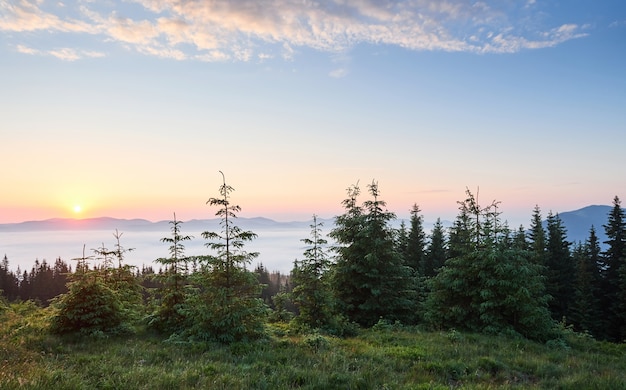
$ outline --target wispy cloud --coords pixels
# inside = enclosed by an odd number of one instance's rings
[[[397,46],[412,50],[430,50],[485,53],[507,53],[553,46],[585,35],[585,27],[574,24],[530,28],[524,21],[531,17],[536,1],[529,0],[516,5],[511,2],[487,1],[470,2],[463,0],[356,0],[348,2],[340,0],[305,1],[299,0],[247,0],[215,1],[180,0],[147,0],[96,2],[85,0],[61,3],[42,0],[0,0],[0,30],[14,39],[17,48],[21,34],[28,33],[31,38],[38,35],[54,35],[60,42],[68,34],[89,36],[90,45],[116,44],[143,54],[180,60],[191,59],[206,61],[245,61],[275,58],[293,59],[299,48],[310,48],[331,53],[341,53],[360,43]],[[77,48],[54,51],[60,59],[77,59],[87,56]],[[341,66],[332,73],[339,78],[348,70]],[[37,49],[55,55],[50,48]],[[29,55],[36,53],[18,50]]]
[[[78,50],[71,48],[60,48],[48,50],[43,51],[22,45],[17,45],[16,50],[21,53],[25,54],[45,56],[52,56],[62,60],[69,61],[73,61],[85,58],[96,58],[103,57],[106,55],[104,53],[96,51],[90,51]]]

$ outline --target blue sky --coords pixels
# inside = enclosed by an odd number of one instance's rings
[[[503,216],[514,226],[527,222],[536,203],[546,212],[568,211],[591,204],[609,204],[614,196],[626,197],[626,154],[626,4],[622,1],[368,1],[199,1],[151,0],[129,1],[0,1],[0,116],[1,152],[5,163],[0,223],[65,216],[105,216],[167,220],[176,212],[180,220],[213,216],[205,201],[216,194],[224,170],[245,216],[264,216],[280,220],[305,220],[315,213],[326,218],[339,214],[346,187],[358,181],[363,189],[375,179],[390,210],[405,218],[414,202],[419,204],[427,220],[454,218],[466,187],[480,190],[480,199],[502,201]],[[73,214],[74,205],[81,205],[81,214]]]

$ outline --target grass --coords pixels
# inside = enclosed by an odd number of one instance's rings
[[[342,339],[315,334],[293,336],[286,325],[268,325],[268,338],[251,343],[236,343],[231,345],[166,342],[157,335],[140,330],[136,335],[117,338],[97,337],[77,338],[59,337],[47,334],[48,312],[29,303],[11,304],[0,311],[0,388],[5,389],[259,389],[444,389],[457,388],[480,389],[550,388],[573,389],[590,388],[607,389],[626,388],[626,346],[595,341],[583,335],[567,332],[564,340],[542,344],[526,340],[455,332],[424,332],[417,329],[392,326],[363,330],[357,337]]]

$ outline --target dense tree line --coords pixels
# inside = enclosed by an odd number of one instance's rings
[[[392,227],[397,215],[387,210],[376,181],[367,186],[367,200],[360,202],[361,190],[358,184],[349,187],[342,203],[345,212],[335,218],[334,227],[327,233],[314,214],[310,237],[302,239],[306,247],[301,259],[295,259],[290,276],[268,271],[262,264],[248,270],[258,253],[246,251],[246,246],[257,234],[241,229],[235,223],[240,208],[230,202],[233,189],[223,179],[218,196],[207,201],[221,221],[219,232],[202,232],[209,254],[202,256],[185,256],[184,243],[193,237],[183,234],[183,223],[173,218],[170,236],[161,240],[171,245],[168,256],[155,260],[161,267],[157,273],[150,267],[138,270],[124,264],[125,249],[120,244],[121,233],[115,232],[116,243],[111,251],[103,246],[93,251],[95,255],[79,257],[74,270],[59,258],[53,266],[38,260],[30,271],[11,272],[6,255],[0,265],[0,289],[8,300],[34,300],[45,306],[52,302],[54,313],[53,330],[57,332],[128,332],[141,322],[172,339],[229,342],[262,337],[266,321],[288,321],[295,331],[319,331],[342,336],[382,322],[508,335],[544,341],[557,337],[559,326],[568,326],[597,338],[617,342],[626,341],[626,219],[618,196],[603,228],[608,241],[600,243],[594,226],[585,242],[567,242],[567,232],[558,214],[548,213],[545,224],[538,205],[532,212],[529,229],[511,230],[498,211],[499,201],[481,205],[477,194],[467,190],[451,228],[445,229],[439,218],[428,235],[425,231],[419,205],[412,206],[408,226],[403,222],[398,229]]]

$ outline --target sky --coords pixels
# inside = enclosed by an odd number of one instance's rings
[[[0,0],[0,155],[2,159],[0,223],[61,218],[113,217],[158,220],[213,218],[215,211],[205,201],[218,195],[223,173],[234,190],[231,201],[241,207],[240,217],[262,216],[280,221],[308,220],[314,213],[325,219],[341,214],[347,187],[359,183],[362,201],[368,200],[367,185],[377,181],[382,199],[399,218],[407,218],[413,204],[418,204],[426,221],[454,219],[467,189],[479,194],[479,203],[500,202],[501,215],[514,227],[528,223],[536,204],[546,213],[569,211],[593,204],[611,204],[615,195],[626,199],[626,3],[622,0],[499,0],[495,1],[441,0],[248,0],[226,1],[161,0],[92,1]]]

